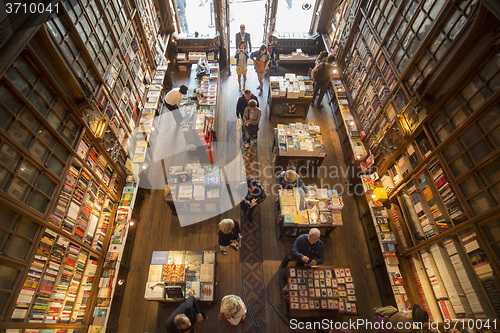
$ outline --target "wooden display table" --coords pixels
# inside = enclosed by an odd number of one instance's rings
[[[297,236],[303,233],[307,233],[312,228],[318,228],[323,236],[329,236],[332,231],[337,227],[343,225],[341,213],[343,206],[342,197],[338,195],[337,190],[317,189],[310,187],[309,193],[306,197],[301,194],[298,188],[279,191],[279,200],[277,204],[278,214],[278,224],[280,228],[280,236]]]
[[[151,263],[149,270],[148,279],[146,284],[145,297],[148,300],[166,302],[179,302],[183,301],[192,294],[199,301],[213,302],[215,293],[215,251],[153,251]]]
[[[268,104],[270,105],[269,114],[269,120],[272,116],[285,117],[289,117],[302,118],[306,119],[310,106],[313,100],[312,96],[293,98],[282,97],[272,96],[271,92],[271,88],[269,88],[268,99]]]
[[[321,165],[326,155],[326,150],[323,144],[320,127],[313,124],[292,123],[288,125],[278,124],[275,133],[273,147],[274,156],[273,161],[276,169],[284,170],[288,169],[290,163],[297,169],[306,166],[314,173],[315,169]],[[283,129],[286,132],[283,134]]]
[[[344,315],[357,315],[357,301],[355,289],[350,269],[345,267],[339,268],[325,266],[301,267],[298,266],[294,267],[289,267],[287,271],[287,286],[285,296],[288,303],[289,318],[337,318]]]

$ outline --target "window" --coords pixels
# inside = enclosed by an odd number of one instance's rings
[[[431,126],[434,131],[434,137],[440,143],[444,141],[451,133],[467,119],[467,117],[479,109],[492,94],[500,89],[500,68],[497,64],[500,58],[500,54],[497,54],[491,58],[463,88],[445,105],[440,113],[431,122]]]
[[[410,59],[415,53],[420,43],[425,37],[442,8],[445,5],[446,1],[440,0],[427,0],[420,3],[419,9],[414,12],[416,4],[408,4],[408,12],[404,16],[410,21],[406,22],[404,18],[399,18],[397,23],[395,26],[394,36],[399,39],[399,45],[392,45],[392,38],[387,47],[392,54],[393,52],[392,58],[399,72],[403,72]],[[415,3],[414,1],[410,1],[410,3]]]
[[[42,115],[51,126],[55,130],[62,136],[69,145],[74,146],[80,129],[78,123],[58,98],[52,88],[42,79],[31,65],[25,57],[20,57],[7,72],[6,77],[17,90],[26,97],[32,107]],[[16,122],[12,125],[10,134],[15,135],[26,148],[30,145],[30,139],[32,137],[26,127]],[[27,115],[25,119],[36,119],[31,115]],[[17,110],[12,113],[19,113],[18,106],[13,107]],[[36,124],[31,124],[28,126],[36,126]],[[11,97],[14,94],[10,93]]]
[[[299,34],[308,34],[309,32],[313,16],[316,0],[277,0],[278,2],[276,22],[275,31],[282,33],[298,33],[301,38],[303,36]]]
[[[385,38],[387,32],[390,25],[393,21],[395,17],[396,13],[398,9],[401,4],[402,0],[390,1],[379,1],[375,2],[375,7],[372,14],[372,21],[374,25],[377,32],[382,40]]]
[[[429,42],[421,59],[417,62],[409,75],[407,81],[411,91],[415,91],[421,83],[425,77],[431,73],[447,52],[453,42],[462,30],[474,12],[473,9],[477,2],[474,0],[464,1],[458,3],[454,3],[453,13],[443,24],[439,29],[436,36]]]

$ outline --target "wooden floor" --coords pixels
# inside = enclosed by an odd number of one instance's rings
[[[260,180],[269,192],[257,215],[258,220],[252,227],[243,220],[243,237],[240,251],[229,250],[226,257],[217,252],[216,281],[216,304],[200,306],[208,314],[209,320],[196,325],[196,332],[226,332],[228,323],[217,319],[220,306],[219,301],[224,295],[233,294],[244,296],[250,309],[247,320],[230,331],[235,332],[290,332],[284,300],[281,294],[281,278],[278,266],[285,254],[291,250],[294,238],[279,238],[274,212],[275,198],[271,190],[276,181],[275,177],[263,169],[272,165],[273,128],[279,123],[302,121],[302,119],[276,118],[268,121],[267,92],[264,88],[264,94],[259,99],[263,113],[261,120],[256,154],[255,158],[260,163],[254,173],[260,171]],[[218,221],[227,217],[240,220],[239,208],[233,209],[216,218],[182,228],[164,201],[162,191],[154,190],[143,200],[140,215],[140,219],[131,235],[132,248],[127,256],[131,266],[120,274],[126,281],[124,285],[118,288],[108,332],[133,333],[165,332],[164,323],[178,304],[161,304],[144,300],[144,292],[152,250],[218,250],[217,241]],[[373,272],[369,267],[370,258],[354,197],[343,195],[345,206],[342,212],[344,226],[338,228],[327,238],[321,238],[325,244],[325,265],[351,267],[356,289],[359,318],[371,318],[373,307],[380,306],[381,302]],[[219,98],[218,141],[239,142],[239,134],[235,128],[235,105],[239,96],[237,78],[233,67],[230,77],[223,71],[221,81],[223,94]],[[326,106],[322,109],[311,109],[306,121],[320,124],[328,153],[323,165],[329,167],[345,167],[344,158],[330,108]],[[306,183],[324,184],[342,186],[347,180],[345,175],[333,173],[328,177],[305,179]],[[247,87],[255,92],[258,84],[255,72],[249,66]],[[176,86],[186,81],[187,72],[177,72],[174,81]]]

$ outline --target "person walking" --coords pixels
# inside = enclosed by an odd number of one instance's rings
[[[239,249],[239,240],[242,236],[241,235],[239,224],[238,222],[231,219],[223,219],[219,224],[218,241],[222,254],[225,255],[227,254],[227,250],[230,246],[237,250]]]
[[[165,327],[168,333],[189,332],[194,332],[193,328],[195,324],[207,319],[207,314],[201,313],[197,302],[195,297],[191,295],[170,315],[165,325]]]
[[[177,12],[178,15],[181,32],[185,33],[189,33],[189,32],[186,15],[186,0],[176,0]]]
[[[251,42],[250,34],[245,32],[245,26],[244,24],[240,24],[240,32],[235,35],[236,47],[238,49],[241,42],[243,41],[247,43],[247,48],[248,52],[251,52],[252,49]]]
[[[236,109],[236,115],[237,119],[239,119],[243,117],[244,111],[246,107],[247,107],[250,100],[254,100],[256,102],[256,106],[259,107],[259,103],[257,98],[249,89],[245,89],[242,96],[238,99]]]
[[[326,62],[319,63],[312,71],[311,73],[314,84],[313,99],[312,106],[315,107],[321,108],[323,107],[321,103],[324,95],[330,83],[333,78],[333,67],[332,65],[335,59],[334,55],[329,55]],[[319,96],[315,106],[315,100],[319,92]]]
[[[260,97],[263,92],[263,79],[266,73],[267,68],[270,61],[270,56],[267,50],[267,45],[262,45],[259,50],[252,53],[250,57],[254,61],[255,69],[257,73],[260,85],[256,88],[260,90],[258,94]]]
[[[320,239],[320,230],[316,228],[312,228],[308,234],[304,234],[299,236],[295,241],[291,252],[287,254],[281,263],[280,267],[284,268],[288,265],[289,261],[296,260],[296,266],[304,266],[306,263],[313,266],[322,264],[324,260],[324,247],[323,243]]]
[[[245,128],[244,132],[246,144],[245,145],[245,150],[248,150],[252,141],[256,146],[257,142],[257,136],[259,128],[259,124],[262,112],[257,106],[257,102],[254,100],[250,100],[247,107],[245,109],[243,115],[243,124]]]
[[[246,81],[247,67],[247,61],[249,57],[249,54],[247,50],[247,45],[245,41],[241,41],[239,45],[235,55],[236,63],[236,70],[238,77],[239,91],[244,90],[245,90]],[[243,87],[242,89],[241,80],[241,76],[243,76]]]
[[[247,215],[247,221],[251,224],[253,221],[253,213],[258,205],[264,201],[266,197],[266,193],[264,189],[258,181],[258,180],[252,178],[248,178],[247,180],[239,185],[237,189],[238,193],[242,196],[242,201],[240,205],[243,214]]]
[[[239,296],[233,295],[227,295],[223,297],[221,303],[221,307],[219,317],[220,321],[226,319],[229,323],[228,329],[238,325],[239,323],[243,323],[246,315],[247,310],[245,305],[243,301]]]
[[[178,125],[182,124],[183,118],[179,110],[181,103],[182,97],[187,94],[188,88],[186,85],[182,85],[178,88],[175,88],[169,91],[166,95],[164,100],[166,106],[173,114],[175,120]]]

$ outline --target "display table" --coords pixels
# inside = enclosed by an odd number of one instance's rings
[[[287,271],[287,282],[285,296],[288,303],[289,317],[294,318],[328,318],[337,317],[340,315],[357,315],[357,301],[355,289],[351,273],[350,268],[339,268],[324,266],[316,266],[312,267],[289,267]]]
[[[268,104],[270,105],[269,120],[272,116],[289,117],[299,117],[306,118],[312,101],[313,89],[312,82],[309,77],[289,73],[284,76],[271,76],[270,81],[268,97]]]
[[[322,235],[328,236],[336,227],[343,225],[341,213],[343,206],[343,201],[341,196],[339,196],[336,190],[318,189],[311,188],[308,195],[304,196],[298,188],[279,190],[278,213],[278,224],[280,228],[280,235],[295,236],[308,232],[312,228],[318,228]]]
[[[177,211],[184,211],[195,214],[198,212],[215,212],[220,211],[220,170],[219,166],[213,165],[205,165],[197,163],[188,163],[184,166],[170,166],[165,172],[166,182],[169,186],[169,193],[164,198],[175,216],[177,216]]]
[[[198,301],[214,301],[215,269],[215,251],[153,251],[144,298],[148,300],[170,302],[183,301],[192,294]]]
[[[275,133],[273,146],[274,156],[273,161],[276,169],[288,170],[289,164],[293,162],[295,168],[299,168],[305,165],[312,168],[319,167],[322,163],[326,155],[326,150],[323,141],[320,127],[312,123],[304,124],[296,122],[288,125],[278,124]]]

